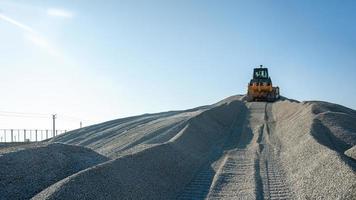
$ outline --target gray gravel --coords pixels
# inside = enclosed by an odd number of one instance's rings
[[[83,169],[93,166],[108,160],[107,158],[89,149],[81,147],[61,144],[52,144],[39,147],[27,148],[23,150],[15,151],[1,155],[0,158],[0,199],[29,199],[50,185]]]
[[[246,180],[247,195],[256,198],[264,197],[302,199],[356,199],[355,149],[356,141],[356,111],[342,106],[324,102],[300,102],[283,98],[278,102],[269,104],[244,102],[244,97],[240,95],[227,98],[215,104],[188,110],[143,115],[115,120],[72,131],[55,138],[49,142],[58,142],[70,145],[55,144],[47,146],[41,143],[34,146],[0,148],[0,199],[85,199],[175,199],[187,188],[194,189],[200,198],[222,199],[242,194],[245,187],[238,180]],[[254,180],[242,175],[249,173],[253,174]],[[184,199],[192,193],[179,196]]]
[[[201,165],[207,161],[211,152],[215,146],[219,145],[224,137],[228,136],[230,130],[229,128],[233,122],[239,115],[244,106],[242,102],[236,101],[231,103],[221,105],[201,113],[190,119],[185,127],[174,137],[169,142],[161,144],[134,154],[122,157],[80,172],[57,183],[38,194],[34,199],[174,199],[176,196],[193,177]]]
[[[356,111],[338,105],[322,102],[310,102],[294,103],[287,100],[273,104],[273,112],[275,123],[275,142],[280,144],[280,158],[286,170],[288,180],[291,185],[296,198],[301,199],[356,199],[356,179],[355,170],[356,162],[344,155],[344,151],[352,146],[356,141],[356,136],[355,121],[349,120],[354,118]]]

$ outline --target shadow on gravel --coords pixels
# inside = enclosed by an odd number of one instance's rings
[[[198,200],[202,200],[206,199],[208,195],[213,182],[213,180],[216,174],[216,169],[212,168],[212,164],[218,161],[224,154],[224,152],[238,148],[245,148],[249,144],[253,137],[252,129],[248,125],[249,111],[245,104],[241,106],[239,115],[237,117],[231,125],[230,129],[230,133],[225,139],[222,145],[218,147],[213,148],[210,154],[210,158],[208,162],[204,164],[202,168],[198,171],[190,183],[186,185],[184,189],[177,198],[177,200],[191,199]]]
[[[263,192],[263,184],[261,175],[261,171],[260,164],[258,159],[256,159],[255,162],[255,168],[256,170],[255,175],[256,189],[255,193],[256,197],[257,200],[263,200],[264,195]],[[264,163],[266,167],[267,164],[268,163]]]
[[[338,153],[340,157],[347,165],[351,167],[353,171],[356,171],[356,162],[350,158],[345,155],[344,156],[344,152],[352,146],[348,145],[344,142],[335,136],[328,127],[327,127],[318,119],[314,119],[312,126],[311,134],[317,141],[319,143]]]
[[[239,148],[246,148],[246,147],[251,141],[253,137],[253,133],[248,123],[248,119],[250,118],[250,113],[247,107],[245,106],[244,105],[243,110],[239,116],[234,123],[232,127],[231,133],[229,137],[227,138],[225,143],[224,148],[225,151],[234,149]]]

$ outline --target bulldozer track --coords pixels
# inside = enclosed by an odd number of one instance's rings
[[[280,199],[280,200],[285,199],[292,199],[291,197],[291,193],[289,189],[287,182],[286,184],[286,179],[281,166],[280,166],[279,162],[275,157],[269,148],[270,147],[265,147],[262,153],[260,161],[260,174],[263,184],[263,195],[264,199],[269,199],[273,200]]]
[[[283,200],[292,199],[290,190],[286,181],[286,177],[285,175],[274,146],[269,137],[271,136],[270,129],[270,124],[273,116],[269,116],[267,108],[268,104],[266,104],[265,111],[265,122],[263,126],[262,138],[259,143],[263,148],[260,155],[260,175],[263,182],[263,195],[264,199],[279,200]]]
[[[207,166],[197,174],[193,180],[186,186],[183,192],[179,195],[177,199],[180,200],[198,200],[205,199],[207,195],[209,192],[210,186],[215,174],[215,171],[209,166]]]
[[[239,149],[229,152],[226,156],[225,161],[220,168],[218,173],[214,184],[209,194],[208,199],[234,199],[238,198],[247,199],[255,199],[254,176],[255,172],[254,168],[255,164],[255,155],[252,151],[244,149]]]
[[[264,188],[263,186],[264,199],[291,199],[291,193],[288,186],[287,185],[284,174],[275,158],[268,158],[260,160],[261,169],[261,176],[264,183],[263,184]]]
[[[233,150],[231,149],[222,154],[218,167],[214,170],[210,165],[201,170],[196,176],[185,188],[178,199],[259,199],[282,200],[293,199],[281,164],[273,141],[270,141],[270,135],[273,134],[273,129],[271,129],[270,124],[273,117],[268,113],[267,104],[260,104],[251,104],[252,117],[246,122],[250,123],[243,126],[247,127],[251,126],[255,128],[251,131],[254,136],[248,141],[244,139],[248,137],[248,131],[246,127],[241,135],[243,137]]]

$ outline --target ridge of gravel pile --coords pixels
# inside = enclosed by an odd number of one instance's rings
[[[58,142],[67,144],[80,145],[90,148],[101,154],[113,159],[128,154],[123,151],[130,150],[129,154],[142,150],[161,143],[169,141],[175,134],[181,130],[189,119],[208,109],[209,105],[204,107],[200,107],[183,111],[175,111],[153,114],[148,114],[132,117],[115,120],[110,121],[69,132],[53,139],[49,142]]]

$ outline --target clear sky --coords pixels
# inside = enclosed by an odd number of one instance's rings
[[[356,109],[356,1],[348,0],[309,1],[295,0],[254,1],[222,0],[209,1],[205,0],[127,0],[123,1],[49,0],[0,0],[0,128],[51,128],[50,113],[58,113],[58,129],[78,128],[80,119],[85,125],[131,115],[189,108],[213,103],[231,95],[245,93],[247,84],[251,77],[253,67],[263,64],[269,68],[273,83],[280,86],[282,95],[299,100],[325,100]]]

